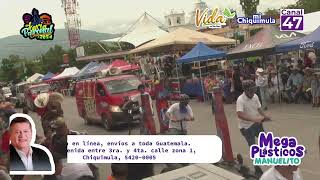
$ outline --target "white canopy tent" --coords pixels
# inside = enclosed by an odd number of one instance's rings
[[[65,70],[60,74],[52,78],[53,80],[55,79],[59,79],[68,78],[73,76],[79,72],[80,70],[78,68],[74,67],[70,67],[70,68],[63,69]]]
[[[195,45],[199,42],[202,42],[207,45],[229,45],[234,44],[237,42],[233,39],[231,39],[206,33],[200,32],[197,31],[184,28],[179,28],[154,40],[130,51],[132,53],[137,53],[142,52],[161,47],[165,46],[174,45]]]
[[[318,21],[320,18],[320,11],[316,11],[316,12],[309,13],[304,15],[304,30],[300,32],[306,34],[309,34],[311,33],[320,26],[320,21]]]
[[[156,23],[151,20],[152,17],[146,13],[144,13],[133,26],[124,36],[116,38],[106,40],[102,40],[102,42],[127,42],[132,44],[136,47],[137,47],[145,43],[155,39],[165,34],[169,33],[165,31],[160,28]]]
[[[28,78],[26,81],[28,83],[38,82],[41,81],[41,80],[44,75],[37,73],[35,73],[35,74]]]

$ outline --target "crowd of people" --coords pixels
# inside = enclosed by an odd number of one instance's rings
[[[317,64],[311,63],[311,65],[307,59],[305,61],[292,59],[283,59],[276,65],[270,61],[263,69],[260,59],[255,62],[246,62],[241,65],[234,66],[229,69],[224,71],[224,74],[218,73],[212,73],[204,79],[204,87],[209,97],[214,87],[222,87],[224,99],[226,103],[234,103],[237,99],[243,92],[242,82],[245,80],[253,80],[258,88],[256,93],[261,101],[263,110],[267,110],[269,103],[274,103],[279,101],[289,103],[311,103],[313,107],[320,107],[320,69],[315,68]]]

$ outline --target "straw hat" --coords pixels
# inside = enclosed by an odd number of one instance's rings
[[[256,70],[256,74],[259,75],[259,73],[263,73],[265,71],[261,68],[259,68]]]
[[[49,94],[47,93],[43,93],[39,94],[35,99],[34,102],[35,106],[39,108],[43,108],[46,107],[49,101]]]

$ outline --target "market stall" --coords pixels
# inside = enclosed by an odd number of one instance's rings
[[[88,78],[95,76],[98,71],[100,67],[104,65],[104,63],[95,62],[91,62],[89,63],[84,67],[76,74],[73,76],[72,77],[74,80],[78,80]]]
[[[110,75],[114,74],[109,70],[116,69],[117,73],[130,73],[134,71],[140,70],[140,67],[138,65],[132,64],[129,63],[123,60],[118,59],[111,62],[113,63],[110,64],[105,64],[105,65],[100,67],[99,70],[103,75]]]
[[[271,26],[266,26],[248,39],[227,53],[227,58],[229,59],[242,58],[254,56],[261,56],[275,54],[275,47],[280,44],[300,38],[306,35],[297,32],[287,31],[280,31],[278,27],[270,25]]]
[[[47,81],[54,77],[56,75],[50,72],[46,72],[48,73],[46,74],[42,77],[42,81]]]
[[[53,80],[57,80],[62,79],[69,78],[73,76],[79,72],[79,69],[75,67],[72,67],[64,69],[64,71],[58,75],[52,78]]]
[[[281,44],[277,45],[276,47],[276,51],[279,52],[283,52],[299,50],[303,50],[311,48],[320,48],[320,25],[317,29],[308,35],[298,39]]]
[[[44,78],[44,75],[37,73],[35,73],[35,74],[28,78],[26,81],[28,83],[40,82],[42,79],[43,76]]]
[[[187,82],[183,85],[182,90],[183,93],[199,97],[200,96],[204,98],[205,100],[205,89],[203,85],[203,80],[201,71],[202,67],[200,66],[200,62],[212,60],[216,60],[225,56],[226,54],[225,52],[216,50],[208,47],[204,43],[200,42],[192,49],[192,50],[177,60],[177,64],[179,64],[198,63],[200,68],[199,69],[200,78],[194,78],[187,80]]]
[[[52,88],[55,92],[56,91],[60,92],[65,95],[70,95],[71,93],[70,85],[70,81],[69,81],[73,76],[79,72],[79,69],[75,67],[72,67],[64,69],[64,71],[58,75],[52,78],[51,77],[52,84]]]

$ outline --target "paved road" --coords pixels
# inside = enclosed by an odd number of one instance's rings
[[[299,144],[303,144],[307,149],[306,157],[303,159],[301,167],[304,179],[309,180],[315,180],[320,178],[320,168],[319,164],[320,160],[319,153],[318,139],[320,131],[320,109],[313,108],[309,105],[301,104],[297,105],[293,104],[288,105],[286,104],[274,104],[269,107],[268,114],[272,117],[273,121],[264,124],[265,130],[273,132],[277,136],[294,136],[298,138]],[[88,126],[84,124],[82,119],[78,115],[76,107],[75,99],[71,98],[66,98],[63,104],[65,114],[65,118],[70,129],[81,131],[86,131],[90,134],[95,135],[100,135],[107,134],[112,135],[127,134],[128,132],[126,127],[121,127],[116,130],[108,132],[102,126],[96,125]],[[209,104],[192,101],[191,104],[195,115],[196,121],[191,124],[190,134],[199,135],[215,135],[216,133],[214,119]],[[253,164],[249,158],[249,147],[240,133],[238,126],[237,119],[235,115],[235,104],[225,105],[225,112],[228,122],[232,146],[234,154],[241,153],[245,158],[245,163],[248,164]],[[110,174],[110,164],[99,164],[101,177],[105,177]],[[35,119],[37,126],[37,131],[41,132],[39,117],[33,113],[29,114]],[[161,165],[157,165],[156,172],[160,171],[162,167]],[[133,134],[138,134],[138,129],[133,130]],[[159,132],[159,127],[157,123],[157,129]],[[265,170],[269,167],[262,167]]]

